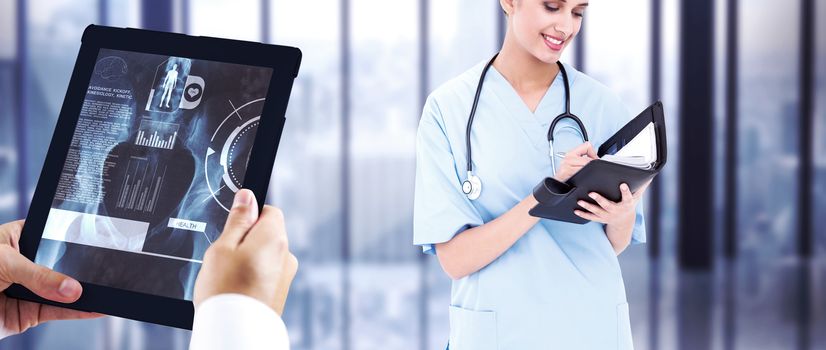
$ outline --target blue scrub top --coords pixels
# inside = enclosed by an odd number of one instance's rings
[[[581,225],[542,219],[500,257],[479,271],[452,283],[450,312],[450,350],[525,349],[632,349],[628,306],[619,263],[600,222]],[[426,101],[418,130],[414,215],[414,244],[421,246],[425,253],[434,254],[434,244],[445,242],[466,229],[484,224],[505,213],[531,193],[534,186],[552,173],[547,134],[550,121],[564,111],[564,84],[559,73],[533,114],[506,80],[493,66],[488,72],[474,121],[472,134],[473,168],[483,183],[480,199],[471,202],[462,192],[461,183],[467,178],[465,137],[466,125],[479,77],[485,61],[434,90]],[[583,122],[596,149],[632,117],[616,95],[596,81],[566,64],[571,88],[571,109]],[[567,119],[560,121],[555,132],[555,152],[566,152],[583,142],[575,122]],[[637,212],[632,244],[646,241],[641,200]]]

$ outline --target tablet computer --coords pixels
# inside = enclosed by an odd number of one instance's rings
[[[34,262],[77,279],[84,286],[81,298],[71,305],[45,301],[17,284],[5,291],[12,297],[187,329],[191,329],[193,314],[193,288],[205,252],[221,233],[235,192],[244,187],[253,191],[259,199],[265,198],[284,121],[289,95],[300,64],[301,52],[296,48],[241,41],[91,25],[83,33],[82,44],[19,244],[21,253]]]

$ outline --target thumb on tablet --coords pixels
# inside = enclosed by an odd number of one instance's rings
[[[12,248],[10,249],[3,249],[0,253],[3,257],[0,261],[0,277],[6,282],[19,284],[30,290],[39,296],[56,302],[70,303],[76,301],[81,296],[82,288],[79,282],[63,274],[51,270],[35,263],[31,261]]]
[[[241,242],[248,232],[258,220],[258,206],[255,196],[252,191],[245,189],[241,189],[236,194],[222,234],[216,242],[224,242],[236,247]]]

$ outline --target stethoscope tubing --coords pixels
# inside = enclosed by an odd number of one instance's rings
[[[466,147],[467,161],[466,166],[468,178],[463,184],[463,191],[470,199],[474,181],[481,187],[481,181],[473,174],[472,155],[471,137],[472,133],[472,127],[486,76],[498,55],[498,52],[489,61],[483,69],[476,89],[472,106],[466,127]],[[571,101],[569,79],[566,70],[561,62],[557,61],[558,66],[564,82],[565,112],[554,118],[549,127],[547,134],[547,139],[549,143],[551,164],[554,176],[556,172],[554,159],[554,131],[559,121],[567,118],[575,121],[585,142],[589,141],[588,135],[584,124],[579,117],[571,113],[570,106]],[[478,197],[478,192],[475,197]]]

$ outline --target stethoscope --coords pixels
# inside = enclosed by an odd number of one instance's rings
[[[498,52],[486,65],[483,70],[478,84],[467,124],[466,131],[467,169],[467,180],[463,181],[462,186],[463,193],[466,194],[468,199],[475,200],[479,198],[482,190],[482,184],[480,178],[473,174],[471,151],[471,136],[472,126],[485,78],[489,69],[498,55]],[[580,130],[580,134],[585,142],[589,141],[586,129],[580,118],[570,112],[570,88],[567,73],[562,63],[557,60],[557,64],[563,77],[565,96],[565,112],[555,117],[551,123],[547,134],[547,138],[549,143],[552,170],[554,175],[556,173],[554,161],[554,137],[553,133],[556,126],[559,121],[566,118],[570,118],[576,122]]]

